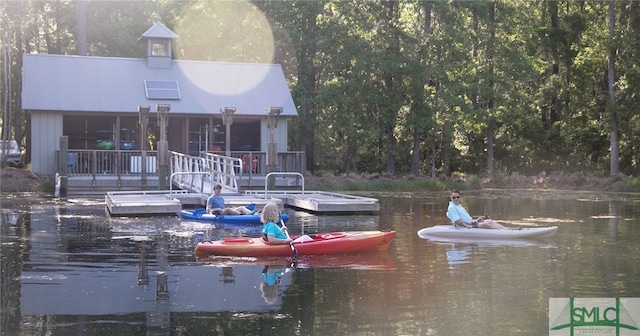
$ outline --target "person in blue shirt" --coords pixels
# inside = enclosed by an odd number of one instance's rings
[[[277,204],[273,202],[269,202],[263,207],[261,214],[261,221],[263,224],[262,231],[263,235],[263,239],[267,242],[271,244],[285,244],[290,242],[291,240],[276,223],[280,222],[280,212]]]
[[[446,215],[451,221],[454,226],[460,225],[467,227],[475,227],[489,229],[507,229],[507,228],[488,218],[480,217],[475,219],[471,217],[464,207],[460,204],[461,198],[461,194],[457,189],[450,192],[450,200]]]
[[[253,214],[253,211],[244,206],[232,207],[225,207],[224,199],[221,195],[221,185],[217,184],[214,187],[214,194],[209,197],[207,201],[206,209],[207,213],[219,214],[228,215],[244,215]]]

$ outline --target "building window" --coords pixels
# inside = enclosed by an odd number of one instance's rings
[[[168,51],[168,43],[165,41],[152,41],[151,44],[151,56],[154,56],[165,57],[169,56]]]

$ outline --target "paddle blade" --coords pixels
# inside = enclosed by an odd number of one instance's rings
[[[292,259],[293,263],[297,263],[298,259],[298,254],[297,250],[293,244],[292,240],[291,242],[290,240],[289,244],[292,251],[293,257]]]

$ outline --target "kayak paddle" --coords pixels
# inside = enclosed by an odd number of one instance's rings
[[[286,227],[281,215],[280,216],[279,215],[280,219],[281,228],[285,234],[287,238],[288,240],[289,238],[289,245],[292,251],[293,257],[293,263],[296,263],[298,259],[298,254],[297,250],[293,244],[293,243],[288,232],[288,231],[287,227]]]

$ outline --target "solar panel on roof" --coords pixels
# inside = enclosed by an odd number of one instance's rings
[[[177,100],[181,99],[179,87],[177,81],[150,80],[145,80],[144,82],[146,95],[147,99],[164,99]]]

